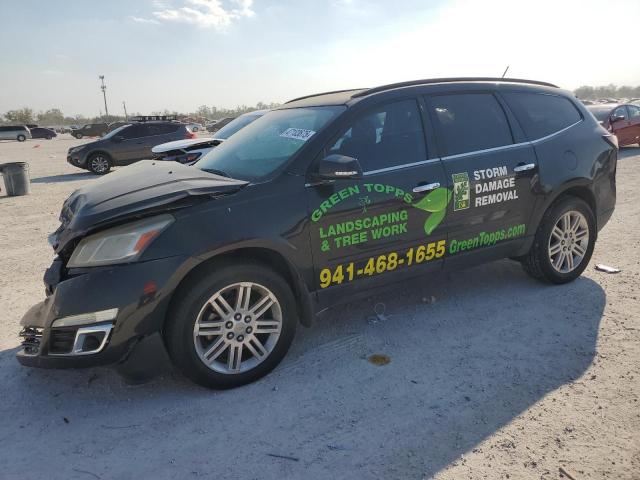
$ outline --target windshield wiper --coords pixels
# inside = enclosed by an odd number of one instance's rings
[[[201,170],[206,172],[229,178],[231,178],[228,174],[221,170],[215,169],[202,168]]]

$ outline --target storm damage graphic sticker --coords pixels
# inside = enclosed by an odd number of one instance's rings
[[[464,172],[452,174],[454,195],[454,211],[468,209],[470,205],[470,186],[468,172]]]

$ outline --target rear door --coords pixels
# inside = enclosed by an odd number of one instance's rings
[[[461,263],[467,264],[475,259],[481,261],[508,256],[517,250],[527,233],[527,228],[536,200],[531,180],[538,167],[534,148],[527,142],[516,142],[504,106],[492,92],[451,93],[427,97],[428,108],[435,127],[442,161],[447,177],[447,186],[451,189],[453,197],[447,211],[448,243],[446,264],[451,266]]]
[[[441,268],[446,246],[446,233],[444,219],[447,197],[445,174],[440,161],[427,155],[420,103],[413,97],[372,106],[356,115],[326,149],[323,155],[340,154],[358,159],[364,172],[362,180],[338,180],[330,184],[311,184],[307,186],[310,222],[310,231],[317,283],[322,301],[330,301],[333,294],[344,295],[346,291],[391,282],[418,270]]]

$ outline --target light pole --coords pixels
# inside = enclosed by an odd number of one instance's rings
[[[125,115],[125,121],[128,121],[128,117],[126,108],[126,104],[125,101],[122,101]]]
[[[105,110],[105,116],[107,117],[109,116],[106,98],[106,86],[104,82],[104,75],[100,75],[99,78],[101,81],[101,88],[103,95]]]

